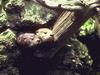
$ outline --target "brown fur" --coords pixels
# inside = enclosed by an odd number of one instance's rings
[[[33,47],[40,43],[41,42],[37,35],[36,35],[33,33],[22,33],[18,35],[17,39],[17,43],[22,46]]]

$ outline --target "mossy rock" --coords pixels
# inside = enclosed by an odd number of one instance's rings
[[[24,0],[4,0],[6,1],[1,0],[0,5],[0,10],[1,8],[0,14],[1,12],[0,17],[0,26],[2,29],[6,27],[7,28],[16,28],[18,26],[23,27],[27,25],[27,26],[36,25],[40,25],[44,26],[44,23],[46,26],[46,22],[47,23],[51,20],[55,18],[55,16],[59,15],[55,13],[55,11],[48,9],[42,6],[38,3],[33,0],[28,0],[30,1]]]
[[[0,34],[0,42],[3,43],[1,42],[6,42],[10,44],[8,45],[13,45],[15,42],[16,35],[15,34],[12,30],[8,29],[6,30]]]
[[[90,55],[89,54],[88,49],[85,44],[81,43],[80,41],[76,39],[72,39],[72,43],[71,41],[72,45],[72,49],[74,49],[76,53],[76,54],[80,60],[83,60],[81,61],[89,65],[92,65],[93,61]]]
[[[24,9],[22,13],[22,18],[21,16],[22,20],[22,21],[27,20],[33,22],[33,23],[44,24],[46,23],[54,17],[55,15],[54,11],[48,9],[43,7],[37,3],[36,3],[32,1],[25,1],[25,5]]]
[[[0,12],[0,28],[4,27],[7,23],[7,15],[5,11],[3,10],[5,9],[1,9]]]
[[[9,59],[10,56],[13,56],[8,54],[13,52],[15,51],[11,48],[15,45],[16,37],[15,33],[11,30],[9,29],[8,29],[4,31],[5,32],[0,33],[0,68],[5,67],[9,65],[9,62],[13,59]],[[9,50],[10,50],[10,51],[9,52]],[[11,50],[12,50],[12,51],[11,52]]]

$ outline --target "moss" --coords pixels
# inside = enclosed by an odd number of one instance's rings
[[[49,21],[54,15],[54,13],[49,10],[48,10],[45,8],[44,8],[38,4],[31,1],[29,2],[26,1],[25,4],[25,9],[22,13],[22,22],[24,20],[28,20],[29,22],[29,20],[34,23],[44,24],[45,23]]]
[[[4,31],[5,32],[0,33],[0,66],[1,64],[0,68],[4,67],[8,65],[9,61],[10,61],[12,60],[8,58],[12,55],[9,55],[9,49],[13,46],[15,45],[15,39],[16,41],[15,36],[15,34],[12,30],[8,29]],[[10,49],[10,54],[12,52]],[[13,51],[14,51],[14,50],[13,49]]]
[[[95,29],[94,21],[91,17],[90,19],[86,21],[82,27],[81,26],[79,36],[84,36],[89,35],[96,30]]]
[[[7,29],[7,30],[1,33],[0,36],[0,42],[6,42],[10,45],[13,45],[15,42],[15,33],[9,29]]]
[[[2,26],[6,25],[7,21],[7,17],[6,12],[2,9],[1,8],[0,15],[0,27],[4,27]]]
[[[85,63],[90,64],[88,65],[92,65],[93,61],[90,55],[89,54],[87,47],[86,48],[85,44],[82,43],[76,39],[75,39],[73,40],[72,41],[73,49],[76,51],[77,55],[77,56],[81,59],[79,60],[84,59]]]
[[[24,5],[24,4],[23,0],[7,0],[4,4],[3,3],[5,10],[7,13],[8,14],[19,14],[21,12]]]
[[[0,6],[2,4],[2,0],[0,0]]]
[[[6,47],[4,45],[0,44],[0,54],[5,54],[5,51]]]
[[[6,6],[9,5],[21,6],[23,5],[23,0],[8,0],[8,4],[7,2]]]
[[[0,55],[0,61],[6,61],[7,60],[7,56],[5,55]]]

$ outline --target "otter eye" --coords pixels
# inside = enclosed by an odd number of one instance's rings
[[[34,38],[31,38],[31,40],[34,40]]]
[[[54,36],[54,34],[50,34],[50,36]]]
[[[40,43],[41,42],[38,38],[37,42]]]
[[[27,38],[24,37],[23,39],[25,40]]]
[[[47,34],[47,32],[44,32],[44,34]]]

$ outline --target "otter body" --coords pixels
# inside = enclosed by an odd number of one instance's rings
[[[51,30],[47,28],[41,28],[37,30],[36,29],[36,33],[20,33],[17,38],[16,41],[17,39],[17,44],[21,45],[19,46],[29,47],[33,47],[40,46],[41,44],[41,46],[45,44],[46,45],[53,43],[54,43],[54,35],[52,31],[53,30]]]
[[[17,43],[21,45],[22,46],[33,47],[37,45],[41,42],[39,37],[33,33],[22,33],[18,35],[17,39]]]

